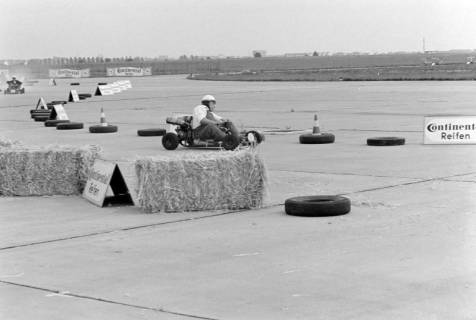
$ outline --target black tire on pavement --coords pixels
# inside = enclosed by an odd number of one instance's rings
[[[166,130],[165,129],[157,128],[151,128],[149,129],[139,129],[137,132],[138,136],[163,136],[166,132]]]
[[[81,84],[78,82],[73,82],[69,84],[72,86],[77,86]]]
[[[346,214],[351,211],[351,203],[349,199],[342,196],[328,195],[321,195],[319,196],[305,196],[290,198],[285,201],[285,211],[288,215],[312,217],[317,217],[334,216]]]
[[[98,85],[107,85],[107,82],[98,82]]]
[[[68,130],[81,129],[84,127],[83,123],[77,122],[70,122],[68,123],[60,123],[56,125],[57,130]]]
[[[36,116],[34,119],[34,121],[39,122],[44,122],[49,119],[49,116]]]
[[[321,133],[319,134],[303,134],[299,136],[299,142],[302,144],[321,144],[332,143],[336,140],[334,134],[328,133]]]
[[[86,93],[80,93],[77,95],[81,98],[82,97],[88,98],[92,97],[92,94]]]
[[[45,124],[45,127],[56,127],[58,124],[63,123],[70,123],[70,120],[46,120],[44,124]]]
[[[55,100],[51,102],[52,105],[59,104],[67,104],[67,101],[63,100]]]
[[[39,109],[32,109],[31,108],[30,113],[32,116],[35,115],[47,115],[45,114],[49,115],[51,112],[51,110]]]
[[[178,147],[179,143],[178,135],[172,132],[169,132],[164,135],[162,139],[162,144],[165,149],[170,150],[174,150]]]
[[[367,145],[372,146],[387,146],[404,145],[405,143],[405,138],[399,137],[376,137],[372,138],[368,138],[367,141]]]
[[[89,126],[89,132],[92,133],[111,133],[116,132],[118,131],[118,127],[114,125],[103,126],[99,125]]]

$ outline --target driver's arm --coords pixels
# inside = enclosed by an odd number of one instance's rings
[[[211,120],[205,117],[200,121],[201,126],[202,125],[206,125],[209,124],[213,125],[217,125],[221,123],[220,121]]]

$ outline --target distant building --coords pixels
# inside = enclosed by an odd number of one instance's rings
[[[287,57],[302,57],[311,56],[313,55],[312,51],[311,53],[285,53],[284,56]]]

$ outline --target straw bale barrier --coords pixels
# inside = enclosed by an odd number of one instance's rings
[[[138,180],[137,195],[138,205],[146,212],[156,212],[160,211],[171,212],[228,209],[247,209],[261,207],[264,200],[267,178],[266,169],[263,161],[255,150],[237,150],[208,153],[180,153],[173,157],[147,157],[136,160],[135,167]]]
[[[51,195],[65,195],[80,194],[84,188],[89,170],[100,153],[100,148],[96,146],[90,145],[79,147],[54,145],[56,146],[36,147],[25,146],[20,144],[0,145],[0,194],[6,196],[28,196]]]

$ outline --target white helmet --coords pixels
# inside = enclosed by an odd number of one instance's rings
[[[206,95],[202,97],[201,101],[203,102],[207,102],[211,101],[216,102],[215,98],[211,95]]]

